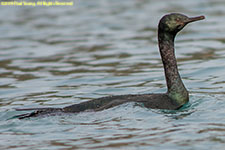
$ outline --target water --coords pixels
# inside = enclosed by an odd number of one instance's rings
[[[197,149],[224,149],[225,144],[225,101],[224,97],[225,91],[225,29],[224,24],[225,2],[221,0],[194,0],[184,1],[172,0],[168,1],[148,0],[119,1],[97,0],[76,0],[73,7],[1,7],[0,20],[0,127],[0,149],[51,149],[55,150],[62,149],[144,149],[188,150]],[[157,45],[157,28],[158,20],[165,14],[170,12],[181,12],[190,16],[206,15],[206,20],[188,25],[176,38],[176,55],[178,59],[179,69],[184,82],[190,93],[190,103],[177,111],[168,111],[148,109],[133,103],[124,104],[101,112],[85,112],[85,113],[35,118],[25,120],[9,119],[13,116],[21,113],[14,110],[15,108],[38,107],[62,107],[104,96],[135,93],[166,92],[164,75]]]

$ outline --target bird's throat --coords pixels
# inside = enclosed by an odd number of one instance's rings
[[[176,34],[162,32],[161,33],[159,29],[158,37],[160,53],[162,59],[167,85],[168,90],[168,94],[176,103],[181,104],[185,104],[188,100],[188,92],[185,87],[182,81],[178,71],[177,63],[174,50],[174,41]]]

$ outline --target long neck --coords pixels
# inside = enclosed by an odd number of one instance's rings
[[[175,34],[163,32],[160,29],[158,32],[158,38],[160,53],[162,60],[164,68],[166,79],[167,84],[168,92],[169,97],[175,101],[177,103],[181,105],[186,104],[184,103],[188,102],[188,92],[185,87],[182,81],[178,71],[177,64],[174,51],[174,44]]]

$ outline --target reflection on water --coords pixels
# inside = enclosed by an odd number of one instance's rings
[[[225,54],[224,47],[225,40],[224,28],[225,2],[220,0],[212,1],[208,0],[202,1],[180,1],[176,0],[170,1],[145,0],[131,1],[112,1],[102,0],[96,1],[87,0],[75,2],[73,7],[1,7],[0,20],[0,105],[0,133],[1,149],[14,149],[18,148],[25,149],[50,149],[99,149],[223,149],[225,140],[224,108],[225,104],[224,99]],[[63,115],[25,120],[8,119],[19,113],[13,109],[15,108],[52,106],[61,107],[103,96],[136,93],[162,92],[166,90],[163,70],[157,46],[157,26],[159,18],[167,12],[181,12],[190,16],[205,15],[207,20],[187,26],[178,36],[176,40],[176,54],[180,71],[186,86],[191,94],[190,103],[178,111],[165,111],[148,109],[134,103],[126,104],[100,112],[89,112],[78,114]]]

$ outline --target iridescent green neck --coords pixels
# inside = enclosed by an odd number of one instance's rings
[[[182,105],[188,102],[189,99],[188,92],[185,87],[182,81],[178,71],[177,64],[174,51],[174,41],[176,34],[177,33],[174,33],[164,32],[159,29],[158,33],[158,37],[160,53],[161,55],[165,73],[168,90],[168,92],[167,92],[170,98],[174,100],[177,104]]]

